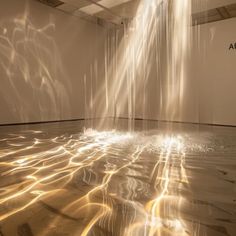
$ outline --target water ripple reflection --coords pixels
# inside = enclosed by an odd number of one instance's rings
[[[29,129],[13,132],[3,133],[0,137],[0,224],[3,235],[18,235],[19,227],[28,227],[31,233],[37,235],[159,235],[171,235],[175,236],[182,235],[200,236],[205,235],[235,235],[236,229],[236,186],[235,161],[236,147],[236,136],[233,129],[226,132],[221,130],[201,132],[164,132],[160,130],[152,130],[147,132],[101,131],[90,129],[79,132],[72,129],[53,135],[50,131]]]

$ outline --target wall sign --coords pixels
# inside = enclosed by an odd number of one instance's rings
[[[229,47],[229,50],[236,50],[236,43],[231,43]]]

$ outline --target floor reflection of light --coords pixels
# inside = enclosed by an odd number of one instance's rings
[[[30,143],[21,138],[11,140],[12,144],[22,141],[23,146],[14,147],[14,152],[7,148],[1,155],[0,159],[4,158],[5,164],[9,164],[7,169],[2,172],[2,177],[6,178],[17,175],[21,176],[21,182],[7,186],[0,193],[0,207],[13,202],[19,202],[13,209],[5,209],[1,214],[0,220],[5,220],[20,212],[24,212],[37,202],[53,199],[60,199],[60,195],[65,194],[67,187],[78,174],[82,174],[84,183],[88,183],[84,193],[74,197],[61,207],[61,212],[73,218],[80,218],[82,213],[86,215],[86,223],[80,231],[79,235],[87,235],[97,225],[108,228],[108,222],[114,217],[115,211],[112,198],[119,199],[122,203],[130,205],[136,212],[135,216],[127,221],[124,229],[124,235],[141,235],[145,231],[145,235],[157,235],[166,230],[181,236],[183,228],[180,218],[174,215],[171,218],[162,210],[174,200],[179,201],[178,195],[173,193],[170,198],[171,189],[170,184],[175,181],[181,181],[186,176],[184,170],[185,138],[178,135],[154,135],[148,136],[138,132],[122,132],[114,130],[108,131],[100,131],[89,129],[78,135],[58,136],[48,140],[38,137],[34,139]],[[138,162],[147,155],[151,155],[156,158],[149,176],[155,195],[147,202],[142,204],[136,201],[137,191],[142,191],[143,185],[138,179],[144,177],[135,168]],[[119,191],[110,190],[112,185],[122,176],[129,179],[124,183],[128,192],[124,197]],[[172,171],[174,163],[181,171],[178,176]],[[56,225],[60,223],[61,217],[57,217],[49,224]],[[92,176],[97,179],[94,185],[90,183]],[[42,235],[46,234],[47,229],[43,229]],[[132,180],[127,176],[133,176]]]
[[[168,197],[169,193],[169,184],[172,180],[173,182],[171,173],[172,169],[171,165],[173,164],[172,157],[176,152],[180,154],[179,156],[181,160],[184,153],[184,142],[182,136],[167,136],[162,139],[161,145],[161,151],[160,158],[163,164],[162,172],[160,176],[158,175],[156,179],[159,183],[160,180],[161,191],[157,191],[157,196],[151,201],[147,204],[146,208],[148,212],[148,216],[147,221],[145,225],[149,228],[148,233],[149,236],[156,235],[162,235],[166,231],[170,233],[177,233],[174,235],[186,235],[185,230],[182,225],[180,219],[171,219],[165,218],[165,212],[162,212],[162,202]]]

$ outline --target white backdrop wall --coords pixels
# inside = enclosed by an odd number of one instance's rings
[[[99,26],[68,15],[32,0],[8,0],[1,3],[0,16],[0,124],[72,119],[116,115],[118,110],[108,112],[104,109],[106,102],[113,103],[116,87],[112,83],[113,79],[111,74],[105,72],[104,60],[106,59],[108,72],[111,70],[112,59],[104,56],[107,31]],[[228,125],[236,125],[236,108],[235,104],[236,98],[236,50],[229,50],[230,44],[236,42],[236,18],[193,27],[193,39],[191,53],[185,85],[182,113],[180,121]],[[132,116],[139,118],[159,120],[166,119],[162,113],[160,98],[161,84],[156,70],[155,51],[149,57],[149,72],[143,84],[143,78],[134,78],[140,81],[135,99],[135,107]],[[105,86],[106,80],[115,88],[109,96],[109,101],[107,101]],[[117,100],[121,99],[127,86],[125,80],[121,84],[125,89],[120,89]],[[129,116],[127,109],[122,109],[118,115],[125,117]],[[122,74],[123,67],[120,67],[120,74]],[[119,77],[116,70],[114,76]],[[116,46],[111,45],[113,51]],[[122,106],[126,103],[122,102]]]
[[[189,76],[197,82],[198,102],[199,118],[199,123],[205,123],[229,125],[236,125],[236,108],[235,104],[236,100],[236,50],[229,49],[231,43],[236,44],[236,33],[235,29],[236,25],[236,18],[226,20],[207,24],[194,28],[194,36],[199,35],[201,39],[197,41],[195,37],[193,42],[192,65]]]
[[[94,99],[96,90],[99,90],[99,85],[103,84],[104,72],[104,45],[106,30],[102,27],[71,16],[35,1],[31,0],[8,0],[6,1],[1,1],[0,14],[0,124],[19,123],[71,119],[99,116],[96,112]]]
[[[139,87],[135,95],[136,99],[134,105],[135,109],[134,116],[137,118],[157,120],[169,120],[187,122],[210,124],[231,125],[236,125],[236,108],[235,104],[236,100],[236,49],[229,51],[230,43],[236,44],[236,17],[230,19],[193,27],[191,47],[191,51],[186,70],[186,77],[184,81],[184,94],[179,114],[175,117],[168,116],[164,111],[166,107],[162,107],[162,97],[161,93],[165,90],[164,86],[166,77],[165,73],[159,72],[157,74],[154,46],[147,63],[149,70],[147,77],[135,78],[136,82],[136,88]],[[124,108],[117,116],[129,117],[128,104]],[[161,64],[160,69],[164,71],[168,64],[164,57],[161,57]],[[120,91],[125,91],[125,83],[124,88]]]

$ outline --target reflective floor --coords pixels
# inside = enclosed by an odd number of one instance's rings
[[[126,132],[126,120],[115,122],[108,120],[108,129],[99,131],[95,129],[82,129],[91,126],[87,123],[82,122],[70,122],[23,126],[12,126],[0,127],[0,236],[29,236],[33,235],[44,236],[78,236],[82,235],[97,236],[142,236],[146,235],[173,236],[187,235],[192,236],[236,236],[236,128],[190,125],[172,124],[153,122],[136,122],[133,132]]]

